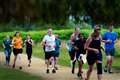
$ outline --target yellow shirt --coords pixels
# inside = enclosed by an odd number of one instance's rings
[[[13,47],[17,49],[21,49],[22,48],[22,44],[23,42],[21,37],[14,37],[13,40]]]

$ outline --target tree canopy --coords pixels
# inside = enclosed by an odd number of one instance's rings
[[[120,22],[120,0],[0,0],[0,21],[3,22],[9,22],[10,20],[15,19],[17,21],[23,21],[21,22],[28,20],[32,21],[41,20],[41,21],[49,23],[49,22],[54,23],[58,23],[63,24],[67,21],[69,20],[69,16],[71,16],[78,22],[80,20],[80,16],[90,16],[92,20],[96,23],[109,23],[114,22],[115,24],[119,24]]]

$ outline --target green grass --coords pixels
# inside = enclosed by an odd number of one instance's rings
[[[40,77],[31,75],[27,73],[21,71],[10,69],[11,68],[0,67],[0,80],[44,80]]]

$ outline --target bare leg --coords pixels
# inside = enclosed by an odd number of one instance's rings
[[[99,74],[97,75],[98,79],[99,80],[103,79],[102,78],[102,74]]]
[[[85,80],[89,80],[91,74],[93,70],[93,65],[89,65],[88,72],[87,70],[87,75]]]
[[[58,58],[57,56],[55,59],[55,69],[58,70],[57,64]]]
[[[83,64],[81,59],[79,62],[78,60],[78,65],[79,67],[77,76],[83,78],[82,74],[83,72],[82,73],[82,68]]]
[[[13,64],[13,68],[15,68],[16,61],[17,59],[17,55],[15,55],[14,58]]]
[[[55,68],[55,58],[53,57],[51,57],[52,67],[53,71],[52,69],[52,73],[56,73]]]
[[[111,56],[108,69],[110,74],[111,72],[112,74],[111,69],[112,69],[113,57]]]
[[[19,69],[22,69],[22,63],[21,65],[22,59],[22,54],[20,52],[18,55],[19,67],[20,65]]]

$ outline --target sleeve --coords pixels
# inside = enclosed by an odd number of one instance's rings
[[[61,40],[59,40],[60,44],[58,45],[61,45]]]
[[[46,37],[45,35],[42,41],[45,42],[46,41]]]
[[[103,35],[102,39],[105,40],[107,40],[106,35],[106,31]]]

